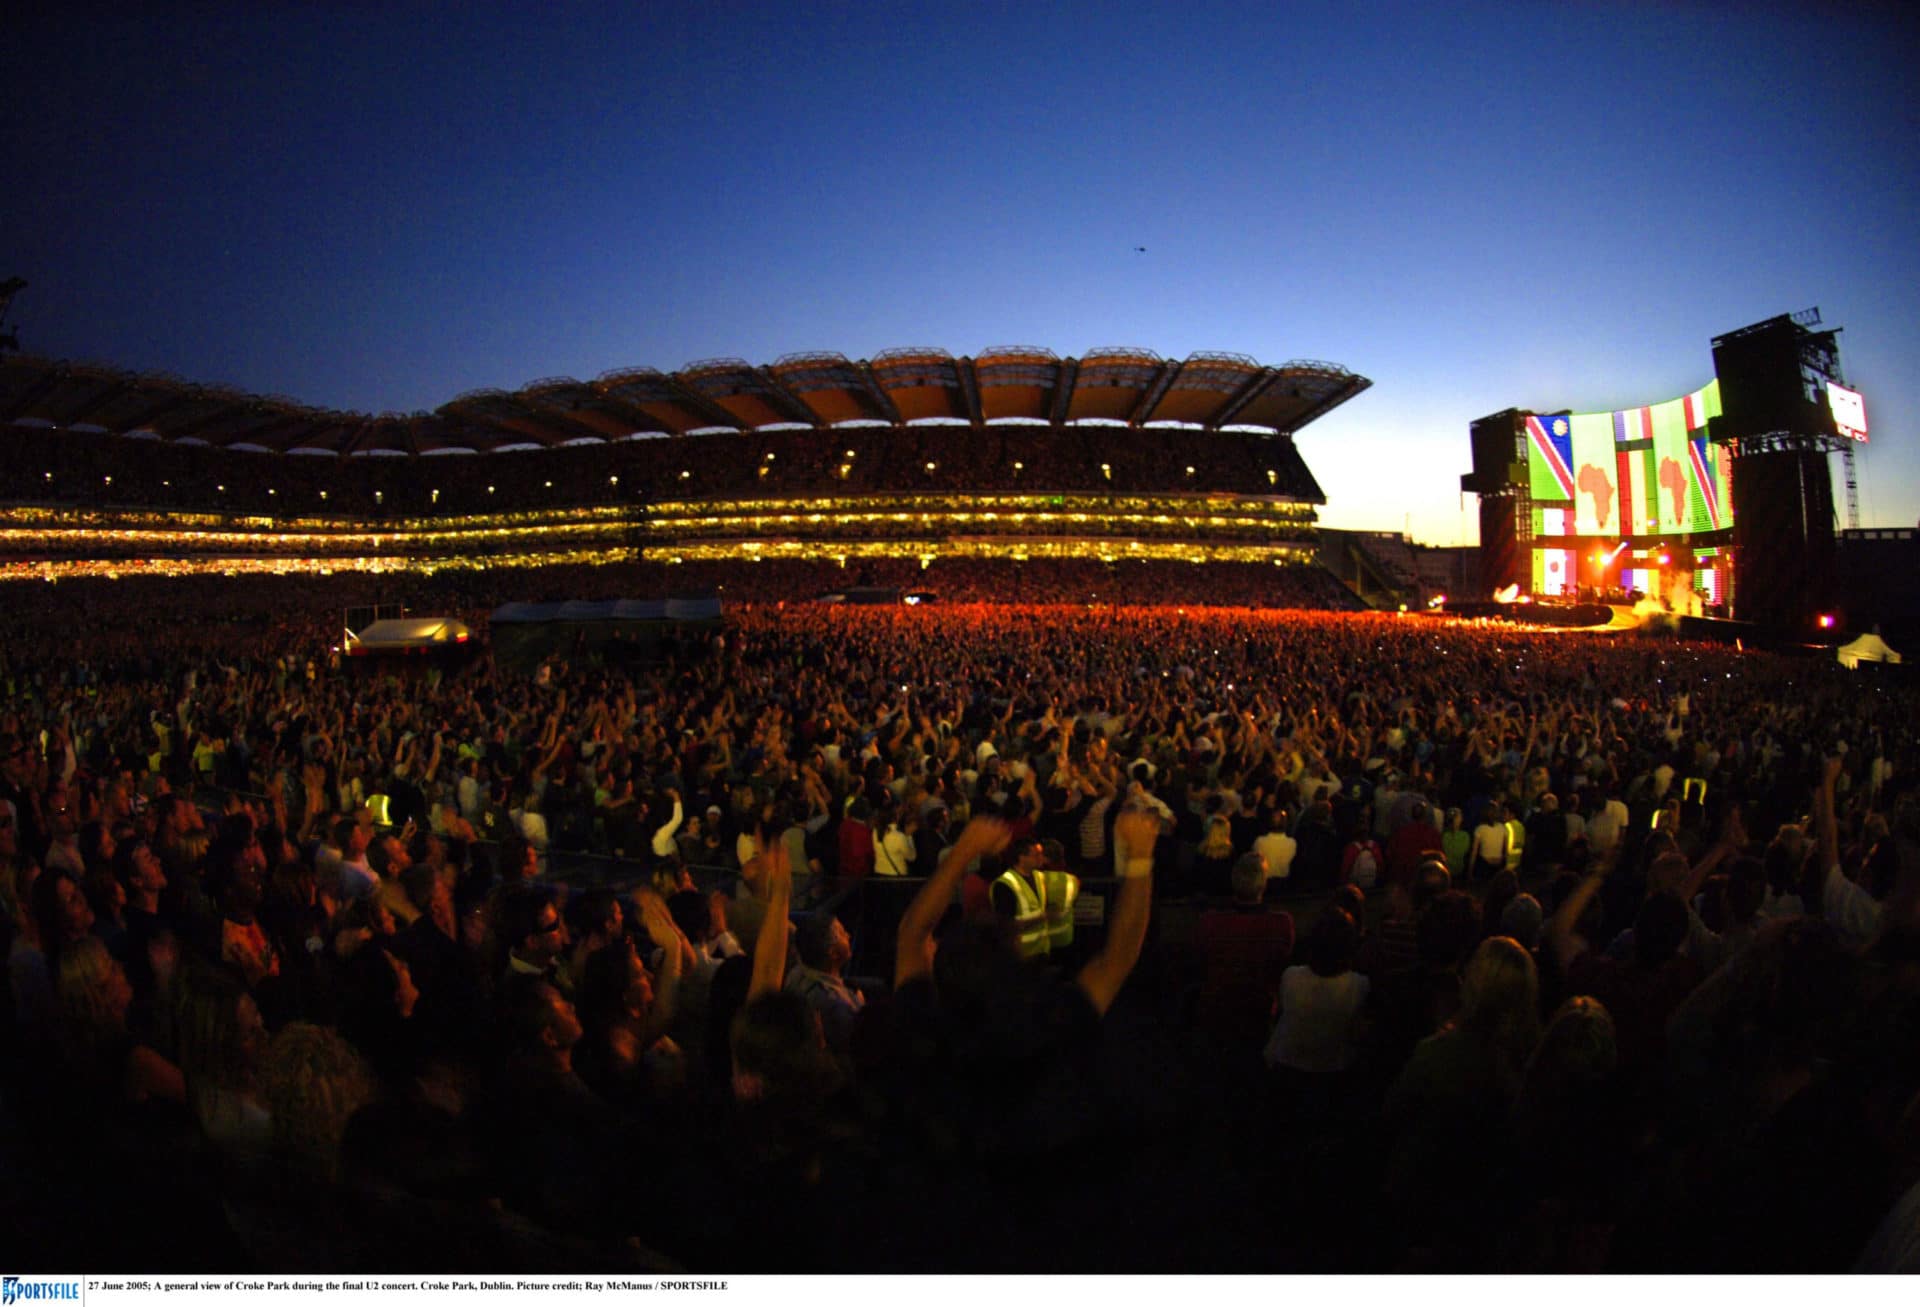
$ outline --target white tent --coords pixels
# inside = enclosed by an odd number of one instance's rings
[[[469,628],[459,621],[448,617],[407,617],[375,621],[356,634],[348,633],[346,651],[351,655],[420,651],[449,645],[466,643],[472,637]]]
[[[1902,662],[1901,654],[1889,647],[1877,633],[1866,633],[1837,649],[1836,656],[1841,665],[1849,669],[1855,669],[1863,662],[1882,662],[1898,664]]]

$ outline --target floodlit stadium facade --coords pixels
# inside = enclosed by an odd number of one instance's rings
[[[1371,385],[1341,366],[1308,360],[1268,367],[1240,355],[1204,353],[1173,361],[1140,349],[1093,349],[1077,360],[1022,346],[957,358],[935,348],[894,349],[857,362],[833,353],[791,354],[766,367],[713,359],[671,373],[625,368],[586,382],[563,378],[464,394],[431,413],[367,416],[115,369],[15,356],[0,363],[0,412],[11,453],[0,477],[0,554],[11,574],[56,575],[107,567],[200,570],[234,558],[280,559],[288,571],[381,563],[401,568],[553,558],[561,561],[1051,557],[1297,563],[1310,560],[1321,491],[1294,444],[1294,433]]]

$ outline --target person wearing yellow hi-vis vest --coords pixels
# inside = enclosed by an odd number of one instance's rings
[[[1044,847],[1038,839],[1027,839],[1016,846],[1013,862],[990,887],[995,913],[1012,922],[1021,955],[1030,959],[1068,950],[1073,942],[1073,905],[1079,890],[1079,879],[1066,871],[1046,869]]]

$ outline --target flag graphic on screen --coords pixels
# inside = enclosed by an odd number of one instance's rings
[[[1709,415],[1708,387],[1683,397],[1685,429],[1690,433],[1704,431],[1707,426]],[[1712,407],[1718,408],[1717,401]],[[1713,399],[1717,400],[1717,392]]]
[[[1549,595],[1565,594],[1570,588],[1572,551],[1559,549],[1542,550],[1544,562],[1544,573],[1540,590]]]
[[[1533,461],[1546,470],[1562,499],[1573,499],[1575,490],[1575,480],[1571,469],[1572,437],[1568,420],[1563,416],[1538,417],[1530,415],[1526,420]]]
[[[1722,525],[1718,486],[1708,456],[1708,442],[1704,436],[1698,436],[1688,442],[1692,470],[1698,490],[1705,507],[1711,530],[1718,530]]]
[[[1596,413],[1575,413],[1527,417],[1528,479],[1536,510],[1551,506],[1567,510],[1565,534],[1585,536],[1617,534],[1628,539],[1725,529],[1733,517],[1729,458],[1710,438],[1709,423],[1722,415],[1718,380],[1687,395],[1653,405]],[[1554,535],[1544,512],[1536,518],[1536,534]]]

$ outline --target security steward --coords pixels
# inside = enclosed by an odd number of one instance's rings
[[[1043,842],[1030,838],[1015,846],[1011,864],[991,885],[991,899],[997,917],[1011,923],[1020,954],[1025,959],[1050,958],[1058,961],[1071,955],[1074,939],[1073,906],[1081,885],[1078,878],[1067,871],[1047,869]]]

